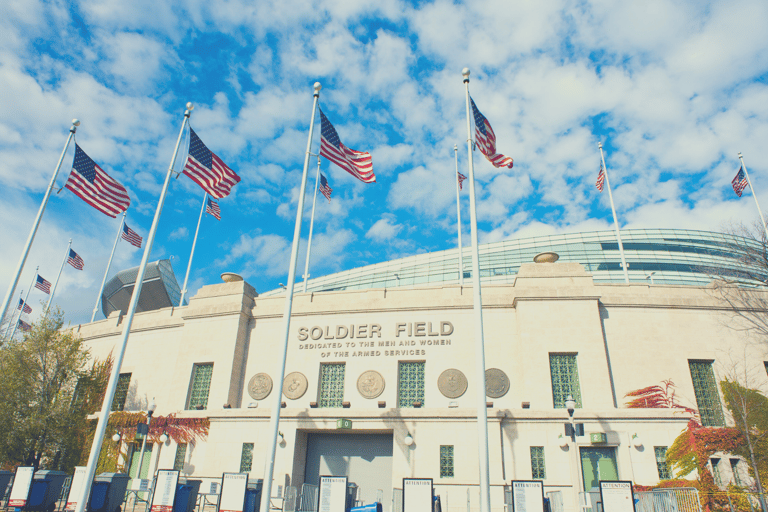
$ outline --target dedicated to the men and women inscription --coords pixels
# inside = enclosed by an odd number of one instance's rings
[[[426,322],[397,322],[392,325],[383,327],[378,323],[325,326],[299,327],[297,332],[298,346],[299,350],[319,351],[321,358],[382,357],[425,356],[428,348],[440,346],[450,346],[454,327],[450,321]]]

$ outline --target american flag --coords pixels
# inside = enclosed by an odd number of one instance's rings
[[[457,174],[459,189],[462,190],[463,188],[463,182],[468,178],[465,176],[459,172],[457,172]]]
[[[240,177],[225,164],[220,158],[207,148],[194,131],[190,127],[190,141],[188,159],[182,172],[204,189],[208,194],[217,199],[225,197],[230,194],[231,188],[240,181]]]
[[[377,181],[372,166],[372,159],[370,153],[357,151],[347,147],[340,141],[338,134],[322,111],[320,109],[321,121],[321,143],[320,154],[351,174],[358,179],[366,183],[371,183]]]
[[[604,170],[602,165],[601,163],[599,172],[596,183],[596,188],[601,192],[603,191],[605,176]]]
[[[332,189],[329,185],[325,177],[321,172],[320,177],[320,182],[319,191],[327,198],[330,203],[331,200]]]
[[[20,319],[18,321],[18,327],[23,331],[30,331],[32,328],[33,327],[29,324]]]
[[[114,218],[118,214],[126,210],[130,204],[130,198],[125,188],[101,169],[76,143],[76,150],[73,167],[65,186],[83,200],[103,213]]]
[[[79,270],[83,270],[84,266],[84,261],[74,250],[70,249],[69,254],[67,259],[67,263],[68,263],[76,269]]]
[[[474,101],[470,98],[476,130],[475,137],[477,145],[482,154],[497,168],[504,167],[513,168],[513,159],[504,155],[496,153],[496,136],[489,122],[477,108]]]
[[[122,238],[138,248],[141,248],[142,242],[142,237],[137,233],[127,226],[127,224],[123,224]]]
[[[19,303],[17,309],[21,309],[23,313],[30,314],[32,313],[32,309],[29,305],[25,303],[23,299],[19,298]]]
[[[50,294],[51,287],[51,283],[43,278],[38,274],[36,280],[34,287],[42,291],[47,294]]]
[[[209,197],[207,201],[206,209],[206,213],[210,214],[218,220],[221,220],[221,211],[218,202],[214,201]]]
[[[748,182],[745,174],[742,167],[740,167],[735,177],[732,181],[732,186],[734,191],[740,198],[744,189],[748,186]]]

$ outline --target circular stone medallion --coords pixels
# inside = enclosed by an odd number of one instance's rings
[[[468,384],[466,377],[460,370],[454,369],[447,369],[438,377],[438,387],[440,391],[445,397],[453,399],[462,396],[466,391]]]
[[[382,394],[385,386],[385,382],[383,376],[378,372],[370,369],[369,371],[363,372],[358,379],[357,384],[358,391],[363,398],[370,399],[376,398]]]
[[[499,398],[503,396],[508,392],[510,385],[509,379],[502,370],[493,368],[486,370],[486,395],[491,398]]]
[[[258,373],[251,378],[248,385],[248,392],[251,397],[256,400],[261,400],[267,397],[271,392],[273,383],[271,377],[265,373]]]
[[[283,385],[283,393],[287,398],[295,400],[302,397],[305,393],[308,387],[308,382],[306,377],[301,372],[293,372],[286,376]]]

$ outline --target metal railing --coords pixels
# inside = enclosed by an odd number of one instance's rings
[[[318,485],[302,484],[301,488],[301,492],[298,498],[298,512],[317,512],[318,494]]]

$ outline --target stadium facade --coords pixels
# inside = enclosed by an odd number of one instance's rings
[[[670,475],[663,454],[686,425],[690,416],[671,409],[628,409],[625,394],[672,379],[680,402],[698,409],[706,425],[728,424],[717,382],[745,361],[761,366],[760,386],[768,381],[762,362],[768,360],[762,346],[750,339],[711,283],[712,274],[739,275],[741,241],[721,234],[674,230],[632,230],[623,232],[632,282],[625,284],[612,233],[585,233],[488,244],[481,249],[492,510],[503,511],[506,487],[513,480],[542,479],[546,491],[568,511],[579,511],[579,501],[599,480],[622,479],[649,486]],[[474,320],[471,279],[459,286],[455,252],[445,251],[368,266],[312,280],[309,292],[294,296],[273,495],[279,487],[311,490],[322,474],[346,476],[359,486],[359,500],[369,503],[381,498],[385,510],[396,512],[402,477],[432,478],[445,511],[477,510],[478,478]],[[208,439],[189,446],[155,442],[143,465],[145,472],[174,467],[193,478],[215,479],[223,472],[247,471],[253,479],[262,478],[269,436],[268,426],[281,360],[284,296],[277,291],[260,295],[244,280],[203,286],[187,305],[137,314],[120,374],[117,402],[127,410],[142,410],[154,396],[160,414],[210,418]],[[118,310],[105,320],[75,327],[96,358],[106,358],[120,340],[122,317]],[[724,457],[715,463],[724,483],[747,476],[745,461]],[[567,438],[565,400],[571,394],[577,402],[574,421],[583,424],[583,435]],[[139,455],[135,446],[121,441],[122,462],[135,474]],[[534,254],[555,251],[561,259],[554,263],[531,263]]]

